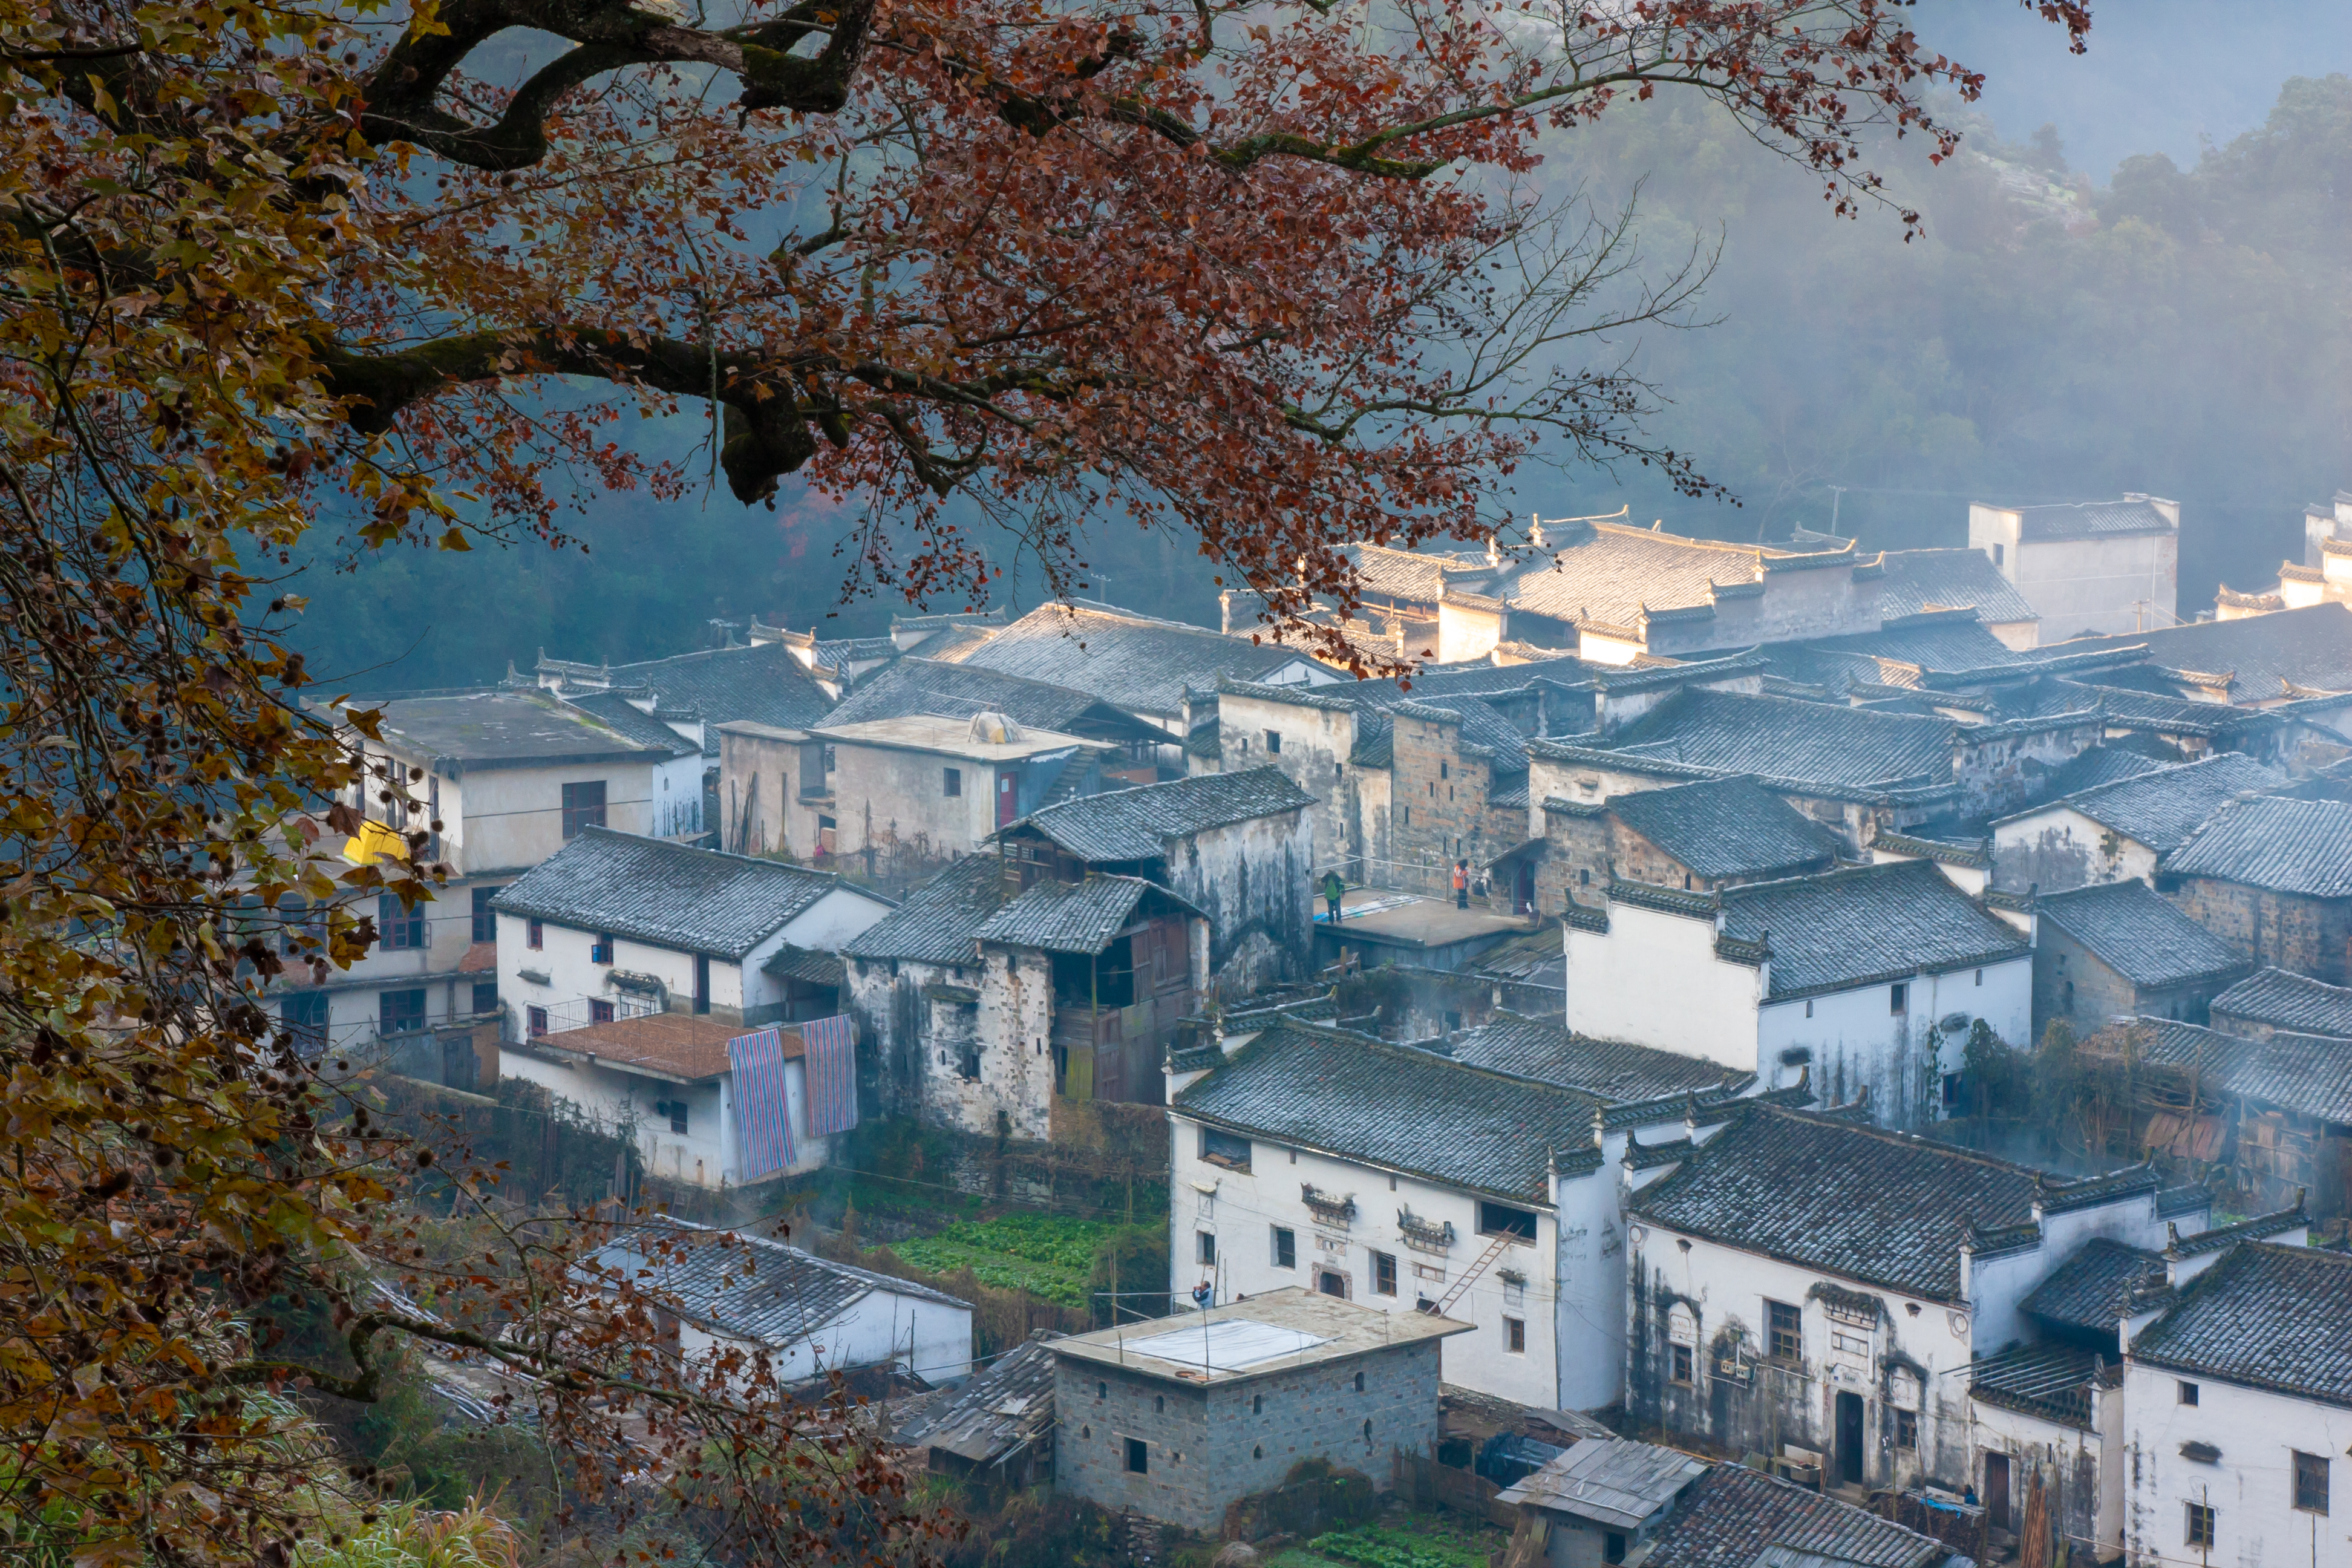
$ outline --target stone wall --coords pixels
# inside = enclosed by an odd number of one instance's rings
[[[1422,710],[1393,713],[1391,831],[1394,880],[1407,890],[1440,895],[1450,889],[1450,872],[1455,858],[1467,859],[1475,876],[1489,860],[1529,837],[1525,810],[1498,808],[1490,804],[1491,765],[1484,756],[1463,753],[1458,719],[1421,717]]]
[[[2211,878],[2188,877],[2168,891],[2177,906],[2255,963],[2306,974],[2335,985],[2352,983],[2352,900],[2323,900],[2273,892]]]
[[[1215,975],[1260,932],[1279,952],[1280,980],[1298,979],[1311,962],[1315,865],[1315,818],[1310,810],[1255,817],[1190,836],[1175,845],[1167,863],[1168,887],[1207,914],[1210,924],[1208,968]],[[1260,959],[1252,961],[1261,973],[1267,967]]]

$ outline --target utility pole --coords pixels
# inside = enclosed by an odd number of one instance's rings
[[[1843,492],[1847,487],[1837,485],[1832,485],[1827,487],[1832,491],[1833,499],[1833,506],[1831,532],[1833,536],[1838,533],[1838,521],[1842,506]]]

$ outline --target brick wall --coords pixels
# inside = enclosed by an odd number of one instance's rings
[[[2053,924],[2044,921],[2038,934],[2033,960],[2033,1029],[2036,1042],[2053,1019],[2064,1018],[2080,1037],[2103,1027],[2117,1014],[2140,1012],[2139,995],[2133,984]]]
[[[2273,892],[2211,878],[2184,877],[2168,894],[2179,908],[2249,958],[2339,985],[2352,984],[2352,900],[2323,900]]]
[[[1412,890],[1441,894],[1450,888],[1450,871],[1456,858],[1468,860],[1475,875],[1489,860],[1528,837],[1524,809],[1498,809],[1489,805],[1490,768],[1486,758],[1462,754],[1459,724],[1400,712],[1394,715],[1390,823],[1391,850],[1400,884]]]
[[[1129,1510],[1200,1532],[1215,1532],[1232,1501],[1275,1488],[1300,1460],[1318,1458],[1387,1482],[1391,1451],[1430,1452],[1436,1439],[1440,1355],[1436,1342],[1424,1342],[1202,1389],[1168,1379],[1066,1358],[1056,1367],[1055,1484],[1111,1510]],[[1125,1468],[1129,1438],[1145,1443],[1148,1469],[1138,1475]]]

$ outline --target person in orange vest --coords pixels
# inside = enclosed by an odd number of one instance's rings
[[[1468,903],[1468,888],[1469,880],[1466,860],[1458,858],[1453,870],[1452,884],[1457,909],[1466,910]]]

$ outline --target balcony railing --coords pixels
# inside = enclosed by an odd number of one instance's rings
[[[508,1044],[522,1044],[530,1039],[554,1036],[604,1023],[650,1016],[664,1011],[657,1000],[617,994],[608,998],[582,998],[542,1005],[501,1004],[501,1040]]]

